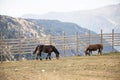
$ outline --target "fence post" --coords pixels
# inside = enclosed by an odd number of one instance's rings
[[[101,44],[103,44],[103,32],[101,28]]]
[[[37,43],[37,34],[35,33],[34,41],[35,40],[34,42]]]
[[[78,31],[76,34],[76,55],[80,54],[78,53],[79,51],[78,50],[79,44],[78,35]]]
[[[114,29],[112,29],[112,52],[114,52]]]
[[[36,45],[38,45],[37,37],[37,33],[34,33],[34,39],[32,39],[34,44],[34,50],[36,47]],[[35,56],[32,54],[30,55],[32,55],[31,58],[31,59],[35,60],[36,54]],[[31,54],[33,51],[31,49]]]
[[[0,46],[2,47],[2,40],[3,42],[2,31],[0,34]],[[2,56],[3,51],[2,53],[3,49],[4,48],[1,48],[2,50],[0,52],[0,60],[2,64],[3,60],[2,58],[4,57],[2,57],[3,55]]]
[[[19,60],[21,60],[21,56],[22,58],[21,53],[21,33],[19,31],[19,53],[18,51],[19,55]]]
[[[36,32],[35,35],[34,40],[35,46],[37,44],[38,46],[37,34]]]
[[[90,29],[88,34],[89,40],[89,44],[91,44],[91,40],[90,37],[91,39],[91,34]]]
[[[52,35],[50,33],[49,40],[49,44],[52,45]]]
[[[64,58],[66,55],[66,43],[65,45],[66,41],[66,35],[64,31],[64,46],[63,44],[64,52]]]

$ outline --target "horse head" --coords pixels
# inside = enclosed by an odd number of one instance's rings
[[[59,59],[59,54],[56,54],[56,59]]]
[[[57,50],[55,46],[52,46],[52,48],[54,52],[56,55],[56,59],[59,59],[59,54],[60,54],[58,50]]]
[[[33,55],[34,54],[37,52],[33,51]]]
[[[88,54],[89,56],[89,53],[86,49],[84,52],[86,56]]]

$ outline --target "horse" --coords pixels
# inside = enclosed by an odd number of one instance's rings
[[[51,59],[51,54],[53,51],[56,55],[56,59],[59,59],[59,53],[57,49],[56,50],[55,46],[51,45],[38,45],[35,49],[33,53],[34,54],[36,54],[37,50],[38,51],[36,59],[38,60],[38,56],[40,56],[40,60],[42,60],[41,55],[42,52],[47,53],[48,53],[46,59],[47,61],[48,57],[50,61]]]
[[[98,54],[102,55],[103,45],[101,44],[92,44],[88,45],[85,51],[85,55],[87,56],[87,55],[91,56],[89,55],[92,54],[92,51],[97,51],[98,49]]]

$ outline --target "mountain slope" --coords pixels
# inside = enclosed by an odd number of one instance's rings
[[[78,25],[73,23],[63,22],[56,20],[41,20],[37,19],[35,20],[31,19],[27,19],[27,21],[29,21],[35,23],[36,25],[44,27],[44,30],[47,35],[49,34],[56,35],[63,35],[64,31],[66,34],[67,35],[75,35],[77,31],[79,34],[84,34],[88,32],[88,30],[79,26]],[[94,33],[93,31],[92,33]]]
[[[82,26],[83,27],[89,29],[98,33],[99,31],[100,33],[100,29],[103,29],[104,32],[111,32],[112,29],[114,29],[118,32],[120,32],[120,27],[119,29],[120,25],[120,4],[118,4],[114,5],[106,6],[104,7],[92,10],[84,11],[80,11],[68,12],[64,13],[60,12],[62,13],[56,12],[52,12],[42,15],[24,15],[21,17],[26,18],[35,18],[39,19],[37,18],[44,19],[55,19],[67,22],[72,22]]]
[[[46,36],[50,34],[55,35],[63,35],[63,32],[66,32],[66,35],[72,35],[76,34],[77,31],[80,34],[86,34],[84,33],[88,32],[88,30],[77,25],[78,24],[70,23],[63,22],[56,20],[42,20],[38,19],[38,20],[33,19],[29,19],[15,18],[7,16],[0,15],[0,31],[5,38],[15,38],[19,37],[19,34],[21,34],[21,37],[32,37],[36,34],[35,33],[39,36],[36,37]]]
[[[26,20],[19,18],[15,18],[7,16],[4,16],[0,15],[0,27],[2,35],[3,36],[6,38],[18,38],[20,33],[21,37],[30,37],[34,36],[35,32],[36,33],[39,35],[41,35],[37,33],[36,29],[37,27],[34,23],[26,21]]]

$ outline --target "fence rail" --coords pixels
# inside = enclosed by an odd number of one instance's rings
[[[101,30],[101,34],[91,34],[89,33],[85,35],[76,33],[76,35],[72,36],[66,36],[65,34],[62,36],[53,36],[45,37],[37,38],[36,36],[33,38],[26,38],[10,39],[5,39],[1,38],[0,41],[0,53],[3,53],[3,49],[6,50],[3,48],[8,47],[10,48],[10,52],[13,54],[18,53],[20,54],[31,53],[34,51],[36,45],[41,44],[51,44],[57,47],[57,49],[61,51],[63,53],[62,56],[65,56],[70,53],[67,53],[68,50],[74,50],[75,55],[81,54],[79,53],[82,51],[84,51],[85,47],[90,44],[100,43],[104,45],[104,47],[108,46],[111,47],[111,52],[116,50],[113,48],[116,46],[120,46],[120,33],[114,33],[114,29],[112,32],[113,33],[102,33],[102,32]]]

